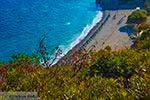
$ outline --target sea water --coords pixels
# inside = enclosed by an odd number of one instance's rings
[[[52,56],[55,51],[55,48],[59,46],[62,49],[63,53],[68,53],[66,52],[78,43],[86,36],[89,31],[101,18],[102,14],[99,10],[95,4],[95,0],[0,0],[0,61],[4,61],[8,62],[12,55],[13,55],[17,53],[26,53],[30,55],[33,53],[37,52],[39,47],[39,42],[42,36],[45,35],[46,37],[44,41],[47,48],[47,50]]]

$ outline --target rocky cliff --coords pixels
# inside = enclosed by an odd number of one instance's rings
[[[139,7],[143,6],[143,4],[145,0],[96,0],[96,4],[100,4],[101,6],[102,7],[108,9],[106,8],[110,8],[110,9],[115,7],[122,8],[123,7],[124,8],[131,9],[129,8],[134,8],[138,6],[141,6]]]

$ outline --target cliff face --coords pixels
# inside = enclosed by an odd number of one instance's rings
[[[145,0],[96,0],[96,4],[100,4],[103,8],[109,8],[116,7],[120,7],[124,6],[125,8],[125,6],[130,8],[134,7],[141,6]]]
[[[107,3],[112,4],[110,3],[115,4],[113,3],[118,4],[125,4],[138,3],[145,1],[146,0],[96,0],[96,3],[99,4],[109,4]]]

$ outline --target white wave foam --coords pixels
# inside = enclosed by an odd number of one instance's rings
[[[102,19],[102,14],[103,14],[100,10],[98,13],[97,11],[96,17],[95,17],[90,25],[88,24],[83,30],[81,35],[75,39],[76,40],[72,42],[69,47],[69,50],[73,48],[75,46],[82,40],[86,37],[92,28]]]
[[[103,13],[100,11],[98,11],[95,18],[93,19],[92,23],[87,25],[83,30],[80,36],[75,39],[76,40],[72,42],[67,49],[61,48],[64,50],[62,55],[61,56],[57,61],[54,62],[55,65],[59,60],[60,58],[61,60],[61,57],[62,57],[67,54],[69,50],[70,50],[74,47],[79,43],[80,43],[80,41],[84,39],[88,34],[90,31],[102,18]],[[66,23],[69,24],[71,23]]]
[[[66,25],[71,25],[71,23],[69,22],[67,22]]]

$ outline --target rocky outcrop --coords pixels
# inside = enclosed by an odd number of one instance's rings
[[[106,8],[111,8],[109,9],[116,7],[120,8],[124,7],[125,8],[126,6],[127,9],[134,8],[138,6],[140,6],[140,8],[143,4],[145,0],[96,0],[96,4],[100,4],[101,6],[102,7],[108,9]]]

